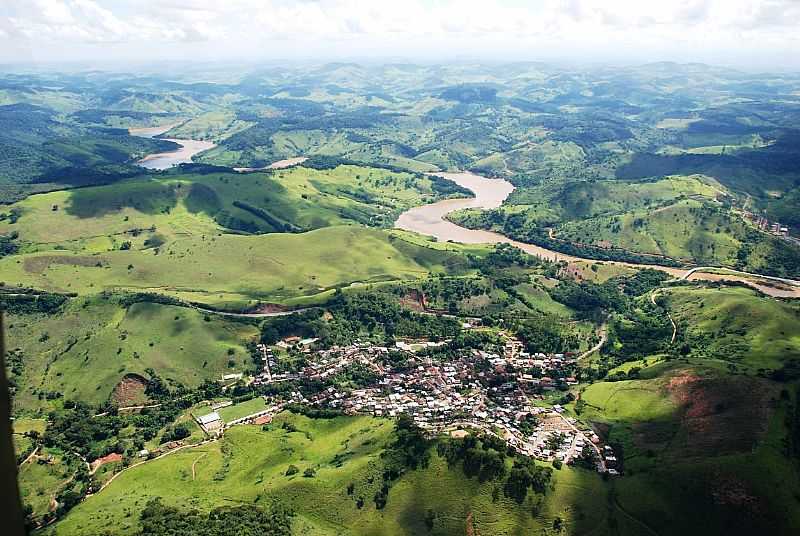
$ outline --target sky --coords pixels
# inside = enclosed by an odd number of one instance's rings
[[[659,61],[700,62],[746,69],[800,71],[800,0],[334,0],[0,0],[0,63],[63,64],[81,62],[99,66],[168,61],[318,61],[383,60],[420,62],[469,61],[568,61],[576,63],[632,64]]]

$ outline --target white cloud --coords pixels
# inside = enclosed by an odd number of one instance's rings
[[[653,59],[710,60],[732,63],[739,57],[776,59],[779,55],[800,57],[800,2],[789,0],[680,0],[657,2],[640,0],[509,0],[493,2],[474,0],[417,0],[364,2],[353,0],[5,0],[0,7],[0,59],[4,40],[23,39],[35,57],[66,59],[133,57],[150,54],[155,47],[168,57],[195,54],[217,58],[230,57],[257,59],[265,57],[404,56],[434,59],[457,56],[503,59],[537,59],[544,55],[596,60],[603,58],[641,60]]]

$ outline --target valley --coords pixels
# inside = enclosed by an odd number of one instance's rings
[[[800,525],[796,502],[800,494],[800,250],[797,240],[799,78],[738,73],[694,63],[582,69],[542,64],[365,65],[345,63],[295,67],[235,68],[160,75],[61,73],[0,75],[0,236],[0,305],[4,309],[16,460],[26,519],[33,534],[139,536],[208,530],[217,523],[283,528],[274,534],[463,534],[636,535],[793,534]]]

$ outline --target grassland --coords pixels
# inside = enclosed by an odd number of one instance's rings
[[[106,290],[123,290],[159,292],[198,302],[242,307],[259,300],[281,302],[298,297],[314,295],[325,290],[358,282],[371,282],[420,278],[431,271],[457,273],[467,268],[463,256],[392,239],[388,232],[357,227],[333,227],[302,234],[281,234],[246,236],[228,234],[183,236],[163,245],[158,253],[144,244],[150,234],[131,240],[134,245],[130,250],[111,250],[103,253],[73,252],[61,250],[44,251],[0,259],[0,273],[7,285],[27,286],[58,292],[96,293]]]
[[[363,222],[377,224],[402,208],[436,198],[429,179],[377,170],[342,166],[326,171],[295,169],[268,174],[200,175],[160,179],[139,179],[106,187],[98,187],[33,196],[11,207],[22,215],[15,223],[0,222],[0,233],[19,232],[20,255],[0,259],[0,282],[62,292],[93,294],[106,290],[144,290],[161,292],[199,302],[243,306],[258,300],[281,302],[358,282],[415,279],[431,271],[456,272],[463,270],[464,260],[458,247],[436,248],[432,244],[403,240],[404,235],[344,224]],[[254,235],[229,233],[223,224],[263,232],[274,230],[274,225],[318,229],[307,233]],[[250,199],[249,210],[235,207],[239,199]],[[258,203],[267,203],[271,212],[262,216]],[[351,198],[356,189],[363,198]]]
[[[24,366],[21,376],[14,378],[18,386],[15,402],[16,411],[33,411],[47,408],[51,403],[45,395],[49,393],[60,393],[67,399],[77,399],[97,404],[107,401],[115,386],[127,375],[149,376],[145,370],[152,367],[160,376],[194,387],[206,379],[217,379],[224,373],[248,370],[253,364],[244,345],[257,336],[257,328],[248,324],[235,322],[223,317],[205,315],[192,309],[151,303],[138,303],[128,306],[121,305],[115,300],[96,298],[82,299],[78,298],[68,303],[63,310],[55,314],[8,314],[8,343],[23,356]]]
[[[785,404],[776,402],[778,388],[770,382],[756,378],[730,375],[714,364],[695,360],[690,364],[658,364],[648,371],[646,379],[593,384],[581,394],[585,404],[582,417],[591,421],[623,457],[626,476],[613,482],[613,500],[618,508],[661,534],[699,534],[705,531],[750,534],[771,530],[786,535],[800,523],[794,506],[800,483],[794,462],[786,457]],[[782,511],[793,511],[784,517]]]
[[[34,460],[23,465],[19,471],[19,484],[23,503],[30,505],[37,516],[47,513],[51,507],[51,502],[59,490],[68,486],[74,473],[74,469],[63,462],[63,457],[56,453],[49,463],[39,463]]]
[[[237,119],[236,114],[233,110],[221,109],[199,114],[165,133],[165,137],[170,138],[186,139],[217,140],[224,139],[251,126],[252,123]]]
[[[380,169],[338,165],[335,169],[319,170],[298,167],[270,172],[248,173],[168,174],[162,178],[140,177],[108,186],[101,186],[37,195],[9,207],[22,215],[17,223],[1,225],[0,231],[18,230],[24,240],[33,243],[56,244],[108,234],[115,235],[130,229],[164,226],[176,221],[172,213],[176,212],[183,231],[199,234],[210,232],[209,223],[245,232],[269,232],[289,230],[309,230],[334,225],[359,223],[375,226],[389,226],[399,212],[407,208],[435,200],[441,196],[429,178]],[[61,230],[54,237],[46,232],[55,229]]]
[[[795,385],[790,374],[779,376],[774,371],[792,367],[800,357],[797,327],[800,313],[795,303],[766,298],[747,288],[711,288],[682,286],[661,291],[661,302],[678,324],[678,345],[683,348],[679,355],[661,355],[630,362],[610,371],[624,370],[630,374],[637,368],[636,380],[596,382],[582,389],[579,404],[570,406],[612,445],[623,462],[625,476],[614,481],[610,497],[619,511],[639,521],[639,529],[666,535],[713,533],[750,534],[770,532],[789,535],[800,525],[796,504],[800,491],[800,477],[795,460],[788,455],[791,427]],[[784,384],[767,378],[782,378]]]
[[[704,263],[735,265],[737,254],[746,235],[746,224],[726,213],[709,209],[703,202],[688,199],[653,210],[638,210],[615,216],[600,217],[566,224],[559,228],[557,236],[575,242],[587,244],[607,244],[633,251]]]
[[[718,359],[741,371],[752,373],[762,370],[776,370],[791,361],[800,359],[800,335],[797,328],[800,317],[800,308],[797,303],[770,299],[759,296],[754,290],[742,288],[702,289],[675,288],[665,294],[666,303],[678,326],[678,330],[690,348],[692,357]]]
[[[136,528],[136,514],[150,496],[161,496],[166,503],[186,508],[208,509],[223,504],[259,503],[275,496],[296,510],[295,528],[301,534],[413,534],[428,533],[423,521],[429,510],[436,514],[432,534],[464,533],[470,516],[476,533],[502,535],[525,534],[551,527],[555,517],[561,517],[570,530],[579,533],[596,526],[605,535],[605,488],[597,476],[581,470],[563,470],[555,474],[555,490],[549,492],[539,514],[535,518],[528,509],[506,499],[501,492],[496,501],[492,499],[494,484],[466,479],[459,469],[450,469],[435,454],[428,469],[408,472],[392,486],[386,508],[378,511],[371,499],[382,483],[380,453],[391,437],[392,421],[362,417],[315,420],[282,413],[266,432],[259,427],[238,427],[230,429],[223,441],[185,450],[125,472],[101,493],[88,499],[47,532],[54,534],[96,534],[106,530],[121,534],[131,534]],[[300,472],[289,476],[285,474],[289,465],[295,465]],[[309,468],[316,470],[313,478],[304,477],[303,472]],[[355,503],[360,496],[366,501],[360,510]],[[348,495],[346,489],[351,482],[354,486],[354,494]],[[288,430],[282,426],[283,422],[292,423]]]
[[[654,261],[663,258],[689,263],[724,266],[786,277],[796,277],[800,251],[797,247],[758,230],[736,209],[743,201],[713,178],[703,175],[665,177],[643,181],[579,181],[556,184],[545,182],[515,190],[505,205],[494,211],[462,210],[448,216],[455,222],[470,228],[490,228],[517,239],[559,249],[559,245],[574,253],[590,256],[592,251],[619,260],[630,254],[644,256],[642,260]]]

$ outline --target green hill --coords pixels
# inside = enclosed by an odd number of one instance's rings
[[[251,370],[252,364],[249,351],[243,346],[259,334],[255,326],[216,316],[209,316],[189,308],[143,302],[127,304],[118,298],[72,299],[57,312],[27,313],[11,313],[7,315],[8,338],[14,358],[22,363],[20,374],[12,373],[16,389],[14,398],[16,411],[32,411],[49,407],[52,396],[100,405],[109,399],[115,387],[127,376],[134,377],[131,396],[141,395],[143,385],[136,385],[136,378],[148,378],[147,369],[154,369],[163,377],[193,388],[206,379],[219,379],[222,374]],[[123,405],[138,401],[125,399]]]
[[[391,232],[369,229],[355,223],[387,226],[401,209],[441,197],[443,185],[425,177],[380,169],[340,166],[324,170],[299,168],[271,173],[168,175],[164,178],[140,178],[116,184],[34,195],[9,207],[0,226],[0,233],[15,236],[14,243],[20,254],[0,259],[0,270],[7,285],[21,285],[50,291],[89,294],[118,289],[161,292],[199,302],[242,305],[256,300],[281,302],[357,282],[417,279],[431,270],[458,273],[466,269],[466,258],[459,252],[408,241]],[[295,231],[291,233],[255,234],[275,231]]]
[[[579,469],[556,472],[554,490],[549,490],[535,516],[527,503],[521,506],[501,494],[494,499],[496,483],[466,478],[460,469],[451,469],[434,453],[427,469],[409,470],[390,487],[385,508],[377,509],[373,497],[383,484],[383,452],[392,437],[391,421],[362,417],[325,420],[282,414],[264,431],[254,426],[230,428],[223,441],[185,450],[125,472],[104,491],[83,503],[47,533],[78,535],[109,531],[114,534],[130,534],[136,529],[136,515],[150,496],[161,496],[166,503],[185,509],[207,510],[222,503],[257,505],[275,496],[298,513],[293,525],[299,534],[462,534],[471,526],[474,533],[504,535],[524,534],[550,528],[557,516],[570,531],[581,532],[595,527],[606,535],[606,490],[598,476]],[[287,476],[287,469],[293,464],[299,472]],[[309,467],[314,470],[314,477],[302,476]],[[426,527],[426,519],[432,520],[432,527]]]

